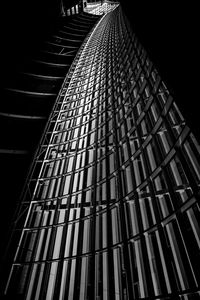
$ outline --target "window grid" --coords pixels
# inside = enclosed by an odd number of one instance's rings
[[[8,283],[8,294],[14,285],[17,277],[20,283],[16,291],[27,299],[43,297],[47,299],[129,299],[163,299],[178,292],[185,299],[198,296],[199,272],[196,263],[199,259],[200,233],[198,191],[200,175],[198,143],[185,123],[184,119],[145,51],[131,31],[120,9],[116,7],[114,11],[104,16],[81,48],[67,76],[50,119],[35,161],[23,203],[27,204],[31,193],[31,199],[25,223],[21,230],[21,236]],[[191,235],[191,245],[187,234]]]

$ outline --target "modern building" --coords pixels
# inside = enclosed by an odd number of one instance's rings
[[[84,13],[79,6],[76,5],[71,8],[64,10],[66,17],[62,16],[54,20],[48,21],[44,31],[41,24],[40,32],[32,36],[29,25],[29,35],[23,36],[19,40],[14,52],[10,53],[6,46],[4,57],[4,61],[5,67],[1,69],[4,75],[1,81],[3,88],[1,91],[1,96],[3,100],[0,104],[0,164],[1,168],[0,177],[1,194],[2,204],[0,212],[0,233],[1,237],[0,250],[0,258],[4,250],[3,247],[7,235],[7,231],[1,229],[10,227],[10,220],[14,212],[16,205],[16,199],[20,199],[20,194],[27,176],[27,172],[32,160],[46,123],[63,81],[76,54],[86,36],[100,17],[95,15]],[[9,43],[2,43],[2,47],[8,44]]]
[[[199,214],[200,152],[199,144],[184,119],[176,103],[151,60],[133,32],[119,5],[113,2],[112,10],[108,10],[96,20],[95,24],[82,43],[64,79],[51,112],[32,164],[17,212],[8,250],[10,266],[4,289],[4,297],[15,299],[130,299],[200,299],[200,221]]]

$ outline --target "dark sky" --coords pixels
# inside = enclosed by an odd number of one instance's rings
[[[200,138],[200,129],[198,129],[198,102],[200,101],[197,94],[198,85],[196,72],[198,68],[197,65],[199,58],[197,47],[199,36],[198,12],[197,3],[194,7],[194,1],[164,0],[121,0],[122,7],[129,18],[132,24],[133,29],[159,71],[161,75],[174,95],[189,124]],[[29,45],[34,48],[40,38],[43,39],[45,35],[54,25],[54,21],[59,11],[59,0],[36,0],[32,1],[22,0],[19,1],[13,0],[1,2],[1,51],[3,51],[3,55],[1,55],[1,69],[8,72],[12,67],[12,63],[20,60],[29,49]],[[63,0],[67,3],[74,0]]]
[[[150,59],[153,61],[174,97],[179,107],[186,118],[187,122],[200,141],[199,110],[199,97],[198,93],[199,85],[199,68],[198,64],[199,58],[199,54],[197,50],[199,39],[198,8],[193,6],[192,1],[182,0],[183,1],[175,0],[171,1],[162,0],[158,1],[152,0],[121,0],[124,11],[131,22],[133,29],[149,55]],[[23,59],[26,54],[32,49],[34,50],[38,43],[45,38],[55,25],[55,21],[59,11],[59,1],[55,0],[5,0],[1,2],[0,18],[1,54],[0,58],[1,74],[12,72]],[[5,76],[1,76],[1,82],[2,82]]]
[[[178,105],[185,117],[189,126],[190,126],[200,140],[199,111],[199,104],[200,100],[197,92],[199,84],[197,71],[198,69],[197,65],[199,60],[199,55],[197,49],[199,37],[198,8],[191,3],[195,1],[168,1],[162,0],[158,1],[148,0],[139,1],[129,0],[121,0],[123,8],[130,20],[134,31],[143,45],[165,81],[168,87],[174,96]],[[129,8],[128,3],[133,2],[132,9]]]
[[[158,1],[154,0],[121,0],[121,4],[131,23],[134,31],[145,48],[150,58],[154,63],[172,93],[188,124],[200,142],[200,127],[199,123],[200,115],[198,90],[200,86],[199,81],[199,59],[200,55],[197,49],[199,41],[199,8],[194,5],[194,1],[182,0],[162,0]],[[10,73],[20,64],[26,54],[32,49],[34,50],[39,42],[45,38],[55,25],[59,10],[59,0],[5,0],[1,2],[0,17],[1,24],[0,25],[1,49],[0,61],[1,73],[1,83],[4,78],[4,73]],[[67,3],[70,0],[63,0]]]

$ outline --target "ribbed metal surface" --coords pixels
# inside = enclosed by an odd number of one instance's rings
[[[199,299],[200,270],[199,266],[200,256],[199,190],[200,178],[200,156],[199,145],[190,130],[169,91],[135,35],[131,31],[120,9],[118,8],[103,17],[83,45],[69,71],[58,96],[36,155],[18,213],[12,243],[19,240],[6,289],[6,295],[17,295],[23,299],[131,299]]]
[[[85,13],[81,13],[72,16],[60,18],[47,36],[42,37],[37,45],[33,45],[34,49],[28,47],[26,52],[26,39],[24,42],[24,57],[21,55],[18,62],[17,59],[11,68],[10,64],[8,70],[4,66],[5,72],[2,77],[3,89],[1,92],[0,117],[0,163],[1,173],[0,178],[2,206],[0,214],[0,229],[5,226],[6,230],[1,229],[0,233],[2,237],[0,251],[1,255],[5,249],[4,245],[7,238],[7,233],[17,201],[25,180],[31,160],[33,156],[58,93],[62,83],[77,52],[83,41],[98,19],[98,17],[89,15]],[[68,30],[66,26],[71,26],[72,29]],[[37,37],[32,38],[37,42]],[[21,44],[18,49],[23,49]],[[81,34],[78,32],[84,28]],[[74,26],[74,22],[78,25]]]

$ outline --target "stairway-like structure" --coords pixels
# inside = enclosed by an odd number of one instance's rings
[[[88,34],[95,24],[99,17],[83,12],[69,16],[61,17],[56,24],[52,26],[51,32],[39,40],[38,44],[34,45],[33,49],[28,49],[24,56],[19,58],[19,61],[4,73],[3,84],[3,89],[1,93],[0,114],[0,153],[2,206],[0,216],[0,227],[4,228],[9,226],[10,220],[14,210],[25,180],[29,166],[40,139],[52,107],[58,94],[63,81],[74,58],[79,48]],[[2,231],[2,245],[4,243],[7,230]],[[6,210],[6,221],[4,217]]]

